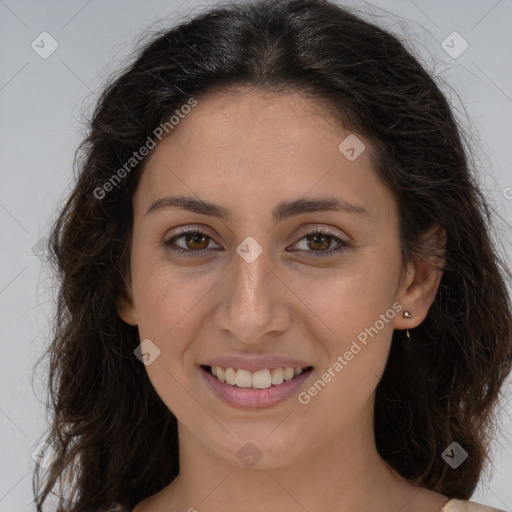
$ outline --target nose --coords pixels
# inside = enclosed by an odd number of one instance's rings
[[[253,261],[249,263],[237,254],[234,259],[233,265],[224,281],[222,297],[222,302],[216,310],[216,324],[223,331],[241,343],[249,345],[261,343],[285,331],[290,323],[289,299],[292,294],[287,288],[277,270],[271,266],[265,251]]]

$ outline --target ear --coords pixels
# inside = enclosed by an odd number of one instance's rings
[[[119,317],[125,322],[130,325],[134,326],[138,325],[138,319],[137,315],[136,310],[132,296],[132,292],[125,290],[116,302],[116,307]]]
[[[415,257],[407,266],[405,275],[397,291],[397,300],[403,307],[403,311],[407,310],[412,314],[412,318],[403,318],[401,314],[395,316],[394,328],[399,329],[413,328],[421,324],[427,315],[436,295],[442,276],[445,263],[446,233],[442,226],[436,225],[426,231],[422,237],[421,244],[422,252]]]

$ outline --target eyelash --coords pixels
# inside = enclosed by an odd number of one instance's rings
[[[349,242],[338,237],[331,232],[320,228],[306,233],[298,240],[300,241],[309,236],[317,235],[319,234],[328,236],[340,244],[339,248],[325,252],[306,251],[310,255],[306,257],[321,258],[325,258],[340,253],[352,245]],[[192,229],[179,232],[168,239],[164,240],[163,245],[174,253],[185,256],[199,257],[203,254],[197,254],[207,252],[209,249],[197,250],[187,250],[185,249],[172,247],[173,243],[188,234],[200,234],[206,236],[209,240],[213,240],[209,235],[200,229]]]

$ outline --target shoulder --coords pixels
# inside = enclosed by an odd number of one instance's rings
[[[462,500],[454,499],[450,499],[443,507],[440,512],[506,512],[501,509],[494,508],[481,504],[471,501]]]

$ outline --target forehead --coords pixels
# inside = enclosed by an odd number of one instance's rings
[[[192,147],[197,140],[204,144],[208,144],[209,149],[229,147],[231,151],[240,153],[249,149],[259,149],[262,154],[291,146],[293,150],[306,139],[316,138],[314,132],[321,136],[319,131],[331,133],[344,131],[342,126],[335,115],[329,114],[329,107],[319,100],[314,100],[297,93],[275,93],[256,90],[243,90],[215,93],[211,92],[199,98],[198,103],[191,113],[183,118],[170,138],[175,137],[175,143],[185,142]]]
[[[378,210],[379,206],[389,208],[389,193],[374,173],[372,148],[363,138],[344,129],[339,120],[328,112],[326,105],[298,94],[280,94],[244,90],[227,93],[210,94],[198,98],[196,106],[183,116],[170,134],[159,143],[148,159],[138,189],[138,197],[145,205],[163,195],[179,192],[207,199],[228,199],[241,207],[298,198],[308,195],[332,195],[333,191],[345,199],[362,204],[369,210]],[[341,149],[348,139],[360,154],[352,161]]]

